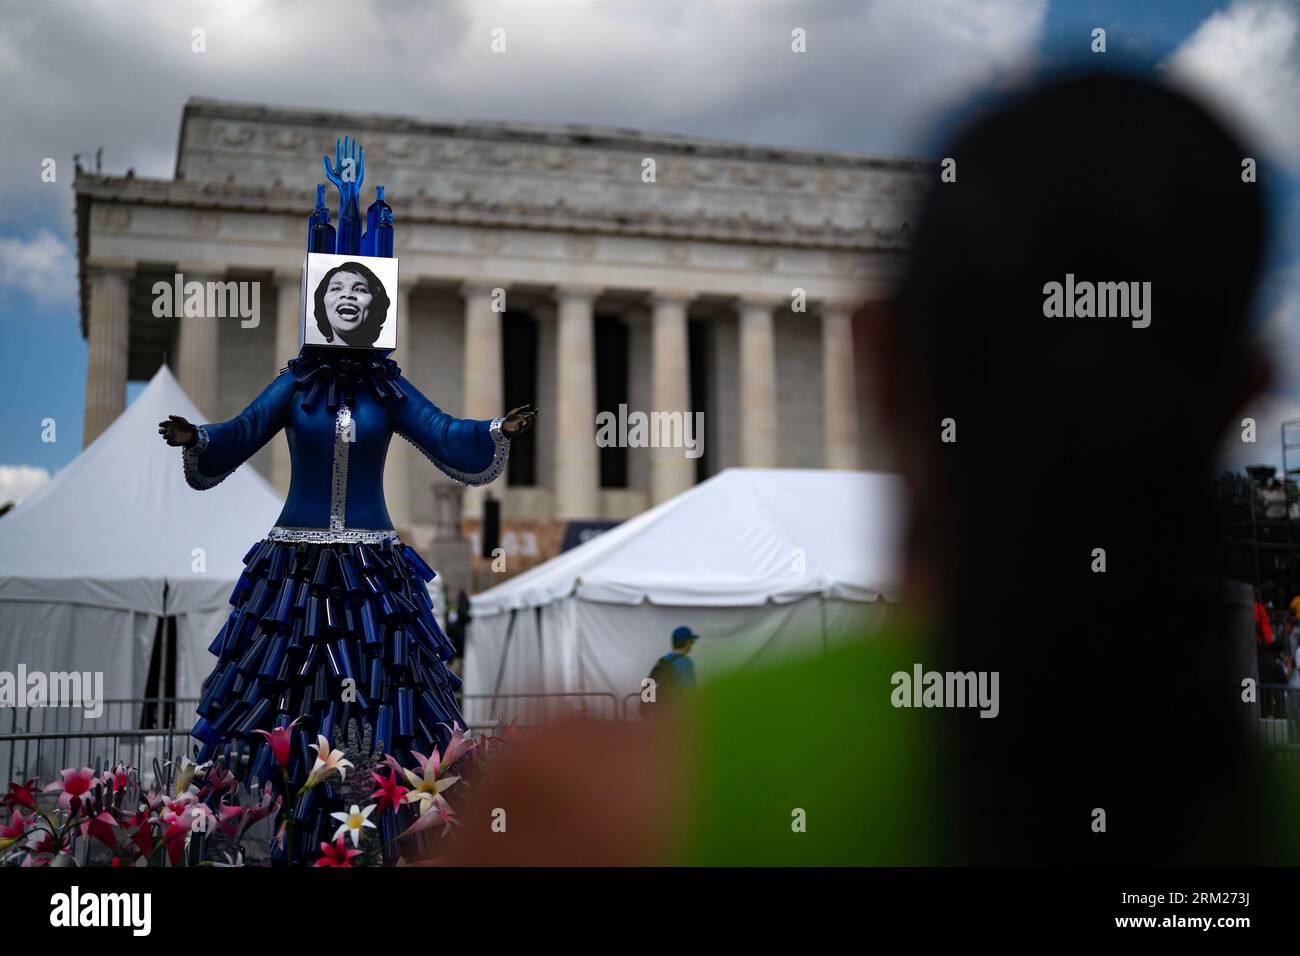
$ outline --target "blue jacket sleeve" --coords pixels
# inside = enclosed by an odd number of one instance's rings
[[[205,490],[218,484],[268,442],[285,424],[295,388],[294,376],[284,371],[272,382],[236,417],[228,421],[198,426],[198,439],[193,446],[182,450],[185,477],[188,484],[198,490]]]
[[[510,439],[501,431],[502,417],[491,420],[457,419],[441,410],[403,377],[399,383],[407,395],[406,400],[394,406],[394,429],[418,448],[433,464],[450,477],[466,485],[484,485],[496,479],[504,469],[509,453]]]

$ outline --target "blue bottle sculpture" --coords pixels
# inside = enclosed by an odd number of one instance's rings
[[[336,247],[335,229],[330,222],[329,209],[325,206],[324,195],[325,188],[323,184],[317,184],[317,192],[316,205],[309,218],[307,252],[312,253],[323,253],[334,254]]]
[[[381,210],[379,222],[374,231],[373,247],[371,255],[378,257],[392,258],[394,254],[394,237],[393,214],[391,209],[386,206]]]
[[[364,148],[359,146],[356,140],[346,136],[343,141],[336,141],[336,151],[335,164],[331,165],[328,157],[322,158],[326,175],[339,191],[339,211],[335,253],[342,255],[361,255],[362,225],[359,202],[360,189],[364,176]]]
[[[361,251],[362,255],[391,257],[391,251],[387,254],[377,251],[379,242],[378,231],[381,225],[385,211],[388,213],[390,225],[392,220],[392,209],[384,200],[385,187],[379,184],[376,188],[376,198],[368,208],[366,214],[366,231],[363,237]],[[389,232],[391,240],[391,225]]]

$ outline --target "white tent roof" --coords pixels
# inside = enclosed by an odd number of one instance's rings
[[[605,533],[472,599],[473,614],[483,616],[547,604],[567,596],[602,603],[728,607],[792,602],[815,594],[860,602],[893,597],[900,577],[899,554],[906,497],[901,479],[891,474],[816,470],[731,468]]]
[[[157,433],[157,423],[174,413],[198,423],[206,420],[182,390],[168,368],[163,365],[144,390],[103,434],[64,469],[0,520],[0,600],[94,605],[153,614],[178,613],[224,605],[249,548],[272,527],[283,504],[271,486],[250,467],[240,467],[217,487],[199,493],[185,484],[179,449],[167,446]],[[195,549],[203,549],[206,568],[195,571]],[[164,608],[163,584],[169,587]]]

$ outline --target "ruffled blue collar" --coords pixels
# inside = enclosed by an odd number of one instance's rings
[[[408,397],[399,382],[401,368],[383,352],[357,349],[304,347],[297,358],[290,360],[285,370],[294,376],[297,389],[303,393],[302,409],[311,412],[323,396],[328,412],[336,412],[340,404],[354,400],[358,391],[367,390],[383,403],[402,402]]]

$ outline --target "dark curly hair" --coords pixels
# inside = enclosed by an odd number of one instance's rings
[[[333,276],[341,272],[351,272],[363,276],[369,285],[372,297],[372,302],[366,322],[348,335],[339,334],[346,345],[357,347],[372,347],[377,340],[387,317],[390,304],[390,299],[384,285],[371,270],[359,262],[349,261],[332,268],[325,274],[314,293],[314,313],[318,329],[327,342],[333,342],[336,334],[327,317],[324,302],[324,295]]]

